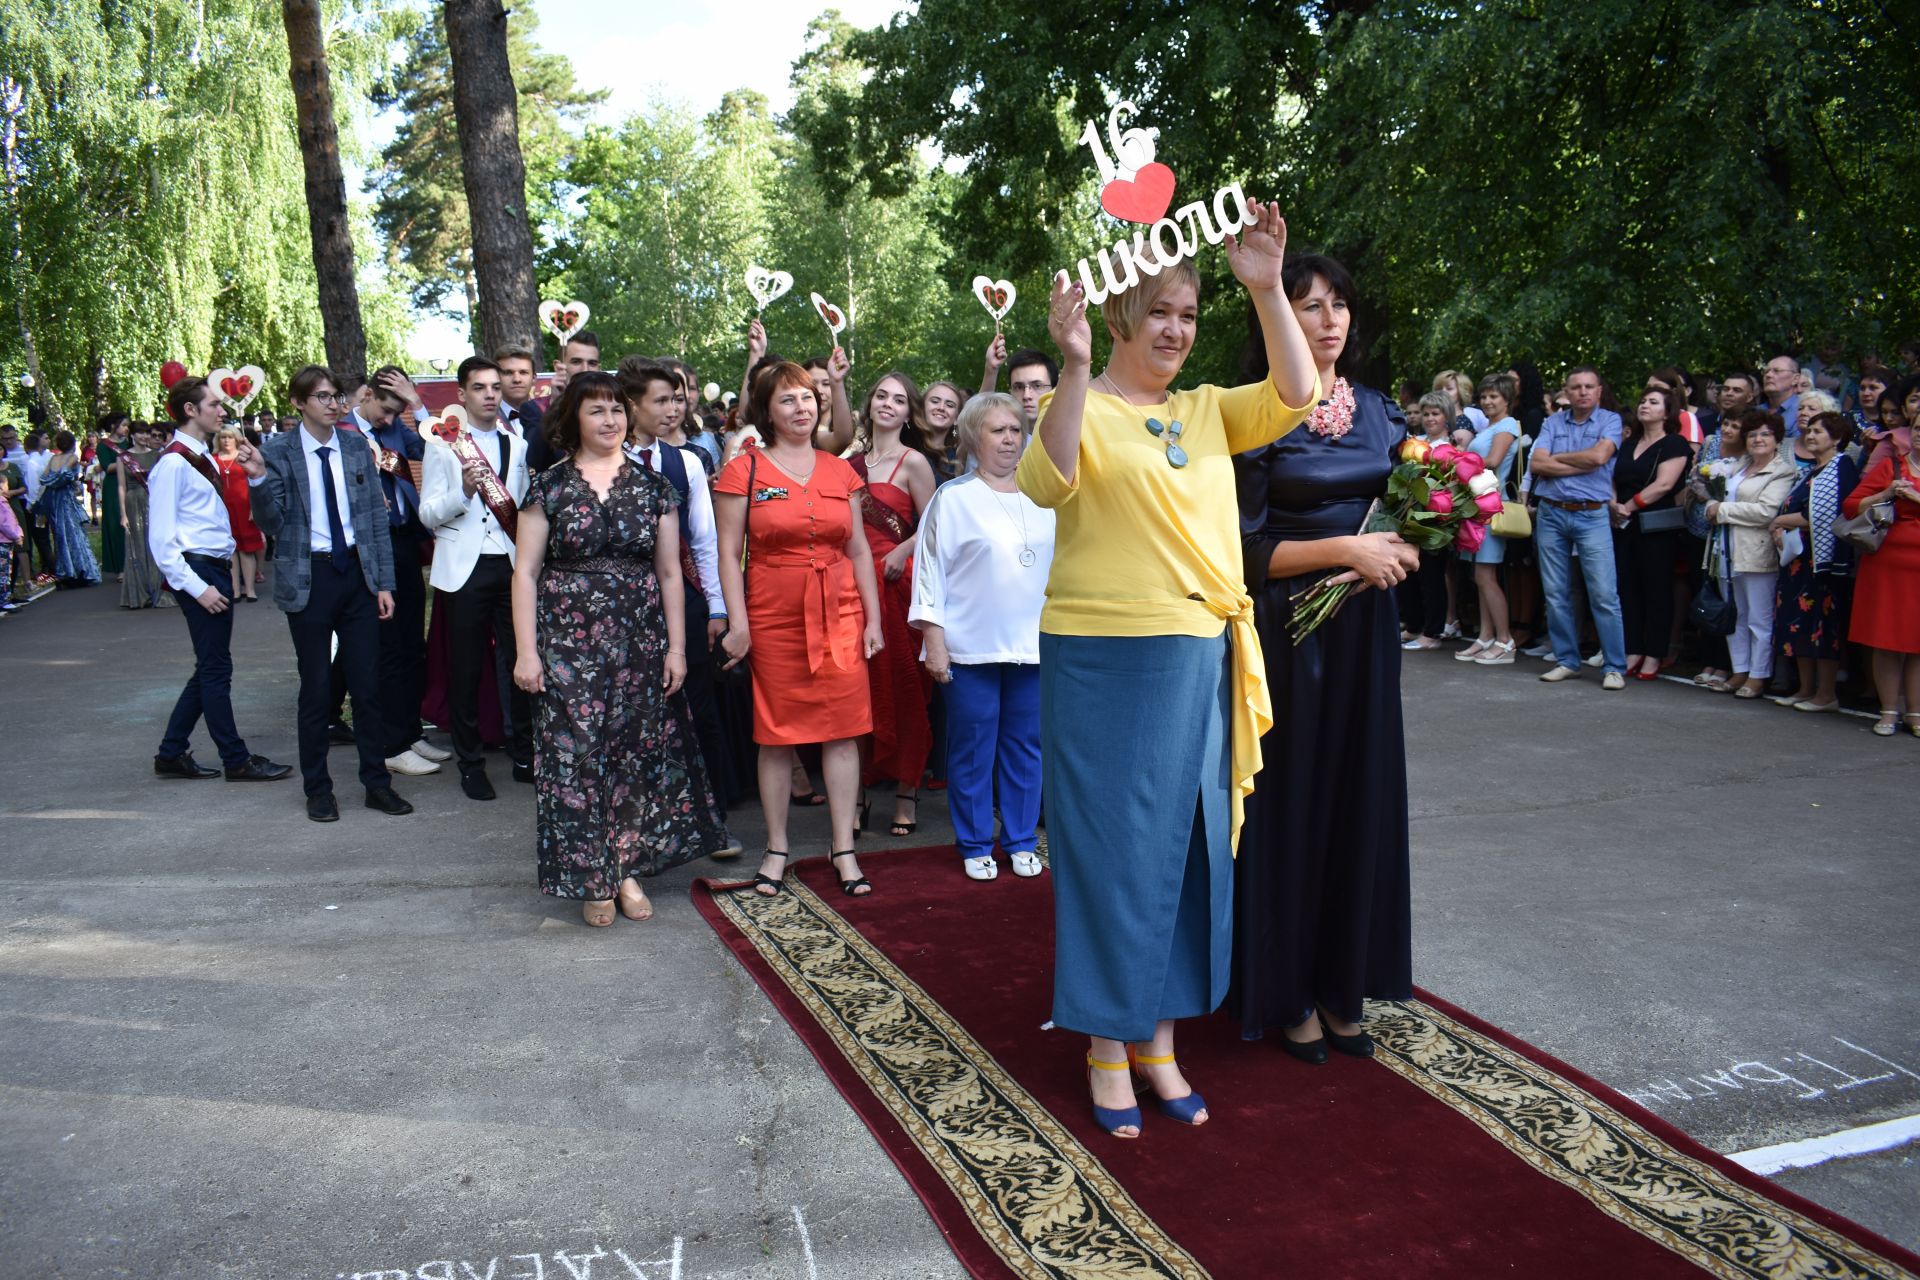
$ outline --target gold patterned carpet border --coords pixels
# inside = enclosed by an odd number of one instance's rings
[[[1419,1088],[1470,1118],[1479,1128],[1536,1169],[1577,1191],[1602,1212],[1687,1258],[1712,1275],[1743,1280],[1914,1280],[1912,1272],[1867,1250],[1835,1232],[1744,1187],[1710,1165],[1684,1155],[1590,1092],[1420,1001],[1368,1001],[1366,1026],[1381,1051],[1375,1058]]]
[[[1207,1269],[1154,1223],[1093,1154],[1023,1089],[941,1006],[796,877],[778,897],[717,890],[712,901],[822,1029],[948,1187],[982,1237],[1014,1275],[1042,1280],[1145,1280],[1150,1277],[1207,1278]],[[1376,1061],[1466,1118],[1535,1170],[1573,1189],[1604,1214],[1716,1276],[1735,1280],[1918,1280],[1919,1276],[1679,1151],[1594,1094],[1421,1001],[1369,1001],[1366,1026],[1380,1047]]]

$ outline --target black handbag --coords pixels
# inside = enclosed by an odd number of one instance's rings
[[[1709,576],[1690,605],[1689,615],[1695,626],[1704,634],[1720,638],[1730,637],[1737,627],[1737,609],[1733,601],[1724,595],[1718,578]]]
[[[1637,512],[1636,518],[1640,532],[1649,534],[1682,530],[1685,526],[1685,514],[1678,506]]]

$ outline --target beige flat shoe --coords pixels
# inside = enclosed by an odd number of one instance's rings
[[[631,920],[642,921],[652,918],[653,912],[652,903],[636,881],[630,877],[623,881],[618,891],[619,912]]]
[[[589,901],[583,903],[582,912],[584,922],[591,927],[602,928],[613,925],[615,915],[615,903],[610,900],[605,901]]]

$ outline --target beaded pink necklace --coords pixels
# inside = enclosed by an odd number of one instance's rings
[[[1330,396],[1319,402],[1311,414],[1308,424],[1311,432],[1337,440],[1352,429],[1355,400],[1350,384],[1344,377],[1336,377]]]

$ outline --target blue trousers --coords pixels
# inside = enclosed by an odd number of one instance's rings
[[[1626,656],[1624,630],[1616,577],[1612,530],[1606,509],[1572,512],[1543,502],[1538,507],[1534,539],[1547,610],[1549,634],[1556,662],[1562,667],[1580,669],[1579,630],[1572,599],[1572,564],[1575,548],[1600,642],[1605,671],[1624,673]]]
[[[951,666],[952,680],[945,690],[947,709],[947,773],[950,810],[962,858],[990,855],[994,847],[994,802],[997,783],[1004,846],[1009,853],[1034,850],[1041,793],[1040,715],[1040,674],[1036,664],[991,663]]]

